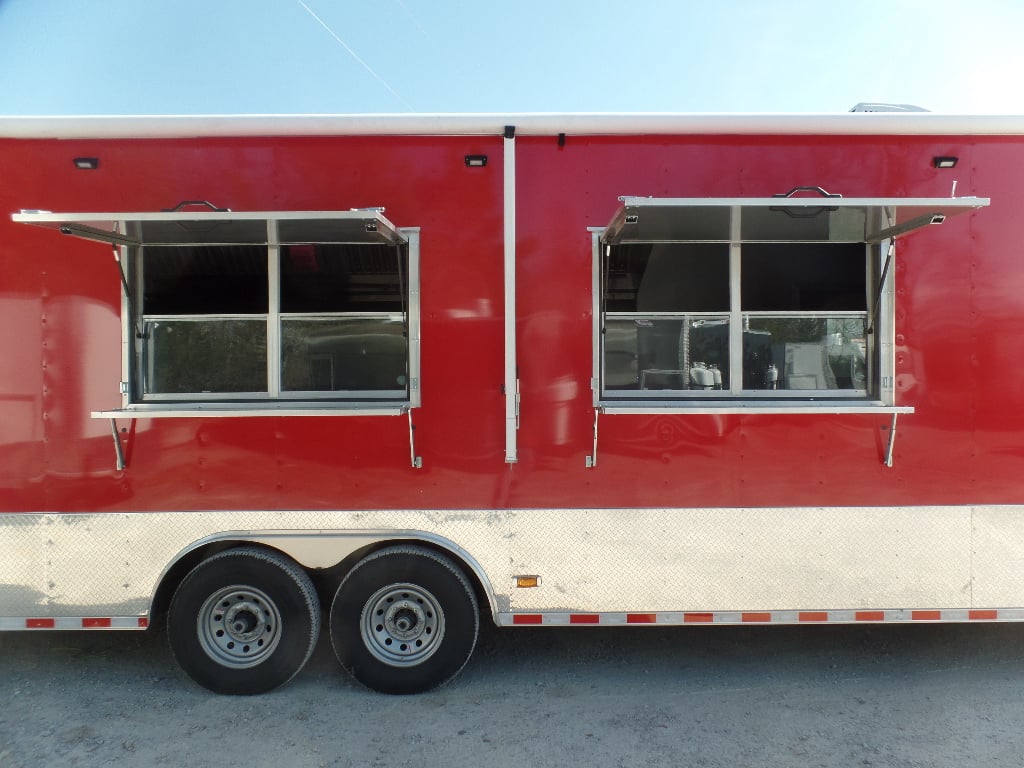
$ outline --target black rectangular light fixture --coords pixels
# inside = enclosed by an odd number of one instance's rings
[[[933,166],[938,169],[952,168],[956,166],[958,158],[954,156],[937,156],[933,158]]]
[[[76,157],[73,161],[76,168],[84,170],[92,170],[97,168],[99,164],[99,159],[95,157]]]
[[[483,167],[487,165],[488,155],[466,155],[464,159],[466,167]]]

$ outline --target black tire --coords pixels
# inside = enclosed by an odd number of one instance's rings
[[[300,671],[311,655],[320,631],[321,613],[318,597],[310,579],[300,566],[279,553],[246,547],[222,552],[200,563],[189,573],[176,590],[168,612],[167,630],[172,652],[181,667],[195,682],[216,693],[243,695],[264,693],[286,683]]]
[[[378,551],[359,562],[340,584],[330,610],[331,642],[339,662],[356,680],[376,691],[392,694],[408,694],[426,691],[448,682],[463,668],[475,647],[479,626],[479,611],[474,591],[461,569],[447,557],[420,546],[402,545]]]

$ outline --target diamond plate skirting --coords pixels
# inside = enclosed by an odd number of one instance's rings
[[[328,567],[369,541],[423,538],[445,547],[464,560],[489,591],[491,612],[751,611],[1009,607],[1024,605],[1024,507],[969,507],[548,510],[190,512],[74,514],[0,514],[0,617],[146,616],[163,573],[186,551],[220,538],[258,541],[281,549],[308,567]],[[514,575],[539,575],[539,587],[515,589]]]

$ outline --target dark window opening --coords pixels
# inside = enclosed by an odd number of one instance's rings
[[[281,311],[287,313],[344,312],[403,312],[403,277],[408,271],[406,249],[377,245],[304,244],[281,247]]]
[[[745,311],[867,311],[867,292],[864,244],[751,243],[742,245],[741,306]]]
[[[268,268],[266,247],[259,245],[195,245],[191,246],[148,246],[143,251],[143,304],[146,315],[197,315],[264,314],[268,311]]]
[[[603,398],[628,400],[739,397],[866,397],[877,392],[877,350],[867,330],[872,280],[868,264],[873,250],[862,242],[739,242],[731,243],[619,243],[601,248],[601,388]]]
[[[719,312],[729,310],[729,248],[727,244],[629,244],[612,248],[606,278],[606,310],[610,312]]]
[[[138,387],[147,400],[218,399],[274,397],[346,399],[356,401],[405,401],[411,398],[409,291],[410,248],[405,244],[293,242],[275,249],[262,244],[146,246],[138,252],[141,334],[135,345]]]

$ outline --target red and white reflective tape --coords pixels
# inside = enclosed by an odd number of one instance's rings
[[[800,611],[792,610],[773,611],[653,612],[633,612],[581,613],[566,612],[502,613],[497,616],[501,626],[615,626],[642,625],[672,626],[705,624],[750,626],[771,624],[776,625],[884,623],[954,623],[977,622],[1024,622],[1024,608],[982,609],[959,609],[918,609]]]
[[[149,617],[130,616],[132,617],[41,617],[7,618],[0,617],[0,631],[37,630],[127,629],[146,629],[149,625]]]

